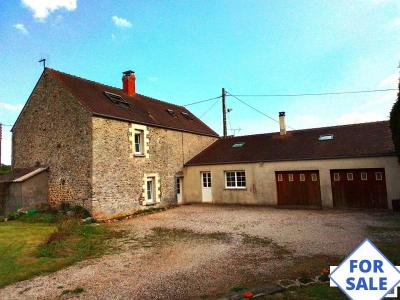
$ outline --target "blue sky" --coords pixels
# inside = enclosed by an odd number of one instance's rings
[[[27,0],[0,1],[0,122],[12,125],[43,70],[37,61],[42,57],[48,58],[49,67],[117,87],[121,87],[121,72],[131,68],[136,72],[138,93],[180,104],[218,96],[223,86],[232,94],[298,93],[389,88],[396,88],[400,48],[400,0],[276,1],[137,1]],[[277,98],[241,98],[269,115],[277,117],[279,111],[287,111],[287,123],[296,129],[320,126],[387,119],[396,95],[395,91],[384,93],[321,97]],[[229,114],[230,126],[234,129],[241,128],[240,134],[276,131],[279,125],[228,97],[228,106],[234,110]],[[218,103],[202,119],[221,134],[221,110]],[[10,163],[10,126],[3,129],[2,163]],[[212,101],[189,107],[199,117],[210,108]]]

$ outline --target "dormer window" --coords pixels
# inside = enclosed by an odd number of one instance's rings
[[[120,95],[105,91],[104,93],[110,101],[120,107],[127,108],[131,107],[130,106],[128,102],[122,97]]]
[[[334,135],[332,134],[323,134],[325,135],[320,135],[319,137],[319,141],[325,141],[332,140],[334,139]]]

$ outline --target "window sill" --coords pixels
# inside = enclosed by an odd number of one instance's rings
[[[145,154],[139,153],[135,153],[134,156],[137,157],[145,157]]]
[[[247,190],[247,187],[225,187],[224,190]]]

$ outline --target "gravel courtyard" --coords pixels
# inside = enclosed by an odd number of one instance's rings
[[[340,211],[332,210],[295,210],[258,207],[214,206],[189,205],[175,208],[162,212],[110,224],[109,226],[124,233],[122,238],[114,242],[118,250],[100,258],[84,261],[63,270],[11,285],[0,290],[0,299],[53,299],[57,298],[104,299],[184,299],[216,297],[238,284],[250,287],[293,276],[302,270],[302,266],[310,266],[308,270],[320,270],[327,263],[333,263],[351,250],[369,234],[369,228],[386,226],[387,222],[394,218],[393,214],[386,212]],[[83,293],[61,295],[64,290],[72,290],[82,287]]]

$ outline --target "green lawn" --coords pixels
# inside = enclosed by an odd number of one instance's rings
[[[37,222],[37,219],[29,222],[19,220],[0,223],[0,288],[11,283],[29,278],[42,273],[55,271],[72,264],[85,258],[97,256],[103,254],[106,250],[106,240],[113,237],[115,235],[112,231],[101,225],[82,225],[76,220],[59,221],[56,223],[49,223]]]

